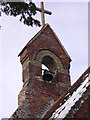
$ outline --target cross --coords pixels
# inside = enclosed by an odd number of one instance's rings
[[[44,13],[51,15],[53,13],[47,10],[44,10],[44,5],[42,1],[41,3],[41,8],[36,7],[36,10],[42,13],[41,14],[42,28],[45,24],[45,18]]]

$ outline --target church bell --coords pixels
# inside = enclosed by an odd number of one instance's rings
[[[52,81],[53,79],[53,73],[45,69],[44,71],[43,78],[44,81]]]

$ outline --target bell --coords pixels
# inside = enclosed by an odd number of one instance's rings
[[[52,73],[50,71],[46,70],[44,70],[43,80],[48,81],[52,81],[53,77]]]

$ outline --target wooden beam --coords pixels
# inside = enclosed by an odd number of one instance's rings
[[[45,25],[45,21],[44,10],[44,5],[42,1],[41,3],[41,15],[42,27]]]
[[[44,14],[45,13],[49,15],[51,15],[53,13],[47,10],[44,10]],[[41,8],[36,7],[36,10],[40,12],[42,11]]]
[[[53,13],[47,10],[44,10],[44,3],[42,1],[40,5],[41,8],[36,7],[36,10],[42,13],[41,14],[42,28],[45,24],[45,18],[44,13],[51,15]]]

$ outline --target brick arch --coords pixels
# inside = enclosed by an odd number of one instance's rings
[[[64,73],[64,68],[62,63],[60,59],[52,52],[48,50],[42,50],[38,52],[36,57],[36,61],[41,64],[43,63],[44,58],[49,57],[46,59],[50,60],[51,59],[54,63],[54,68],[53,72],[56,72],[57,71],[61,73]],[[45,64],[45,63],[44,62],[44,64]]]

